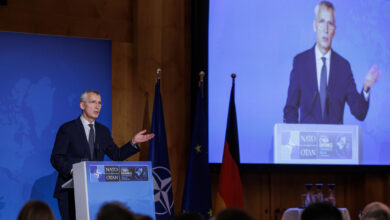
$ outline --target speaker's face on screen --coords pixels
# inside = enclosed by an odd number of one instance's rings
[[[314,31],[316,32],[317,45],[318,45],[321,51],[321,52],[326,53],[331,47],[332,40],[334,36],[336,29],[334,15],[334,11],[331,9],[324,7],[320,7],[317,16],[314,21],[313,24]]]
[[[93,93],[89,93],[88,92],[86,101],[80,103],[80,107],[83,111],[83,117],[89,121],[92,121],[96,119],[99,115],[102,105],[101,96],[97,94]]]

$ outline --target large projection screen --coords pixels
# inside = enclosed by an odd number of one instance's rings
[[[273,128],[276,123],[283,123],[283,111],[286,101],[290,75],[294,56],[313,47],[316,41],[316,36],[313,30],[314,9],[318,1],[295,0],[291,1],[211,0],[209,10],[209,87],[209,163],[221,163],[225,136],[229,99],[232,82],[230,75],[236,72],[235,95],[241,163],[258,164],[274,164],[273,155]],[[331,48],[349,61],[358,91],[361,91],[366,74],[372,65],[376,63],[383,74],[371,90],[368,114],[364,121],[358,121],[351,113],[347,103],[344,112],[344,125],[358,125],[362,133],[361,165],[390,165],[390,124],[388,119],[390,103],[390,74],[390,0],[358,1],[346,1],[336,0],[332,2],[335,8],[336,31]]]

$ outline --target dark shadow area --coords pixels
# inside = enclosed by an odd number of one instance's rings
[[[149,119],[149,114],[150,116],[149,109],[149,94],[147,91],[145,94],[145,102],[144,111],[143,126],[142,124],[143,129],[147,129],[150,133],[151,126],[151,123]],[[140,144],[141,151],[139,160],[142,161],[146,161],[148,160],[149,146],[149,142],[145,142]]]
[[[56,218],[57,219],[61,219],[58,207],[57,201],[54,197],[53,199],[53,194],[57,176],[57,172],[55,170],[53,173],[47,176],[44,176],[38,179],[33,185],[31,191],[30,199],[33,200],[40,200],[46,202],[51,208]],[[1,199],[0,201],[0,210],[1,208]]]

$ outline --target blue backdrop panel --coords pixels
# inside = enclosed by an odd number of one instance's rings
[[[56,133],[60,125],[79,116],[81,111],[79,105],[79,97],[82,91],[89,89],[96,89],[102,93],[103,107],[98,120],[111,128],[111,42],[106,40],[87,39],[28,34],[0,32],[0,138],[0,219],[15,219],[19,211],[25,202],[30,199],[36,199],[43,200],[50,204],[58,219],[60,219],[56,200],[52,198],[57,173],[50,164],[50,156]]]

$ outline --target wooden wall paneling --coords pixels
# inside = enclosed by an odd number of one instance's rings
[[[270,192],[271,190],[270,199],[271,219],[281,219],[283,212],[289,208],[302,206],[302,202],[301,195],[306,193],[305,184],[313,184],[313,192],[315,192],[315,188],[314,184],[321,183],[324,185],[322,191],[324,195],[324,198],[328,196],[328,192],[327,183],[336,183],[336,175],[332,174],[324,174],[302,173],[270,173]]]
[[[212,206],[213,214],[211,215],[215,216],[217,213],[215,212],[216,206],[215,201],[216,203],[216,198],[218,190],[219,174],[219,172],[211,172],[210,175],[211,186],[212,200]]]
[[[368,173],[364,175],[365,181],[365,202],[368,203],[373,201],[377,201],[386,202],[388,195],[386,195],[387,187],[386,180],[387,182],[387,175],[380,174],[376,173]]]
[[[336,174],[335,180],[333,183],[336,184],[334,191],[335,192],[336,206],[343,207],[344,207],[343,204],[345,204],[345,184],[346,180],[345,175],[339,175],[341,174],[337,175]],[[331,183],[333,182],[329,182]]]
[[[256,219],[270,219],[270,181],[268,173],[248,172],[243,172],[239,175],[241,175],[242,184],[243,184],[244,209],[250,213]],[[216,197],[218,191],[219,177],[219,172],[213,171],[210,176],[211,180],[212,203],[213,215],[216,215],[215,211],[215,207]]]
[[[145,128],[143,118],[146,117],[144,109],[145,97],[140,90],[139,91],[133,79],[135,74],[133,68],[134,63],[133,44],[126,42],[120,42],[112,41],[112,107],[113,135],[114,139],[119,146],[126,143],[138,132]],[[140,156],[144,152],[144,148],[148,146],[143,144],[141,146],[141,154],[136,154],[129,160],[138,160]],[[147,115],[147,117],[151,117],[151,115]]]
[[[85,0],[81,1],[71,0],[56,1],[44,0],[13,0],[8,2],[7,6],[0,7],[0,30],[20,32],[71,36],[109,39],[113,40],[130,42],[132,34],[131,30],[132,22],[131,5],[132,1],[127,0],[103,1]]]
[[[161,87],[166,96],[164,109],[171,119],[166,121],[166,126],[171,138],[170,145],[170,157],[172,158],[171,163],[173,168],[171,172],[176,184],[174,184],[175,189],[174,193],[176,204],[176,211],[181,209],[183,192],[185,181],[186,169],[188,162],[191,134],[191,130],[190,126],[191,122],[190,108],[191,104],[190,85],[190,67],[186,61],[188,61],[189,53],[186,49],[190,41],[185,38],[187,30],[185,24],[186,1],[178,0],[164,0],[163,8],[162,39],[162,46],[163,54],[162,58],[164,71],[163,75],[165,80]]]
[[[384,202],[386,203],[384,204],[390,205],[390,174],[385,174],[385,192],[383,192],[385,196]]]
[[[269,173],[244,173],[241,175],[243,186],[244,205],[246,210],[256,219],[270,219],[270,202]]]
[[[336,204],[340,207],[344,207],[348,208],[351,218],[352,219],[357,219],[359,211],[360,210],[364,207],[365,202],[364,189],[364,175],[358,174],[359,173],[354,173],[350,174],[346,173],[347,174],[344,174],[345,179],[344,188],[344,203],[342,204]],[[339,191],[335,192],[339,194]]]
[[[390,183],[390,175],[382,174],[371,174],[366,177],[366,175],[354,172],[350,173],[310,173],[288,172],[272,172],[265,174],[254,172],[245,172],[241,174],[243,183],[243,189],[245,204],[245,209],[258,219],[280,219],[284,211],[291,207],[296,207],[301,205],[301,194],[306,192],[304,184],[309,183],[324,183],[323,193],[325,199],[329,194],[327,184],[331,183],[335,183],[336,206],[340,207],[344,207],[348,209],[352,220],[356,219],[359,212],[368,203],[372,201],[381,201],[388,204],[388,187]],[[213,202],[214,202],[217,189],[218,179],[218,173],[212,175],[212,182]],[[261,209],[269,206],[269,214],[262,213]],[[269,175],[268,182],[265,175]]]
[[[136,55],[135,66],[137,86],[142,90],[154,92],[154,84],[156,79],[155,72],[156,68],[162,68],[161,83],[161,92],[163,103],[168,146],[169,153],[176,213],[180,211],[186,171],[190,140],[190,79],[189,54],[188,46],[189,42],[186,37],[190,27],[185,26],[186,22],[186,15],[185,11],[188,10],[186,1],[175,0],[165,1],[136,1],[135,5],[136,9],[134,21],[136,31],[134,37],[136,48]],[[153,95],[151,95],[151,103],[152,105]]]
[[[301,194],[305,192],[305,188],[303,184],[306,183],[313,183],[313,180],[308,180],[301,174],[277,173],[271,173],[270,178],[270,192],[271,190],[270,197],[270,219],[281,219],[283,212],[287,209],[291,207],[296,207],[300,206],[301,202]]]

